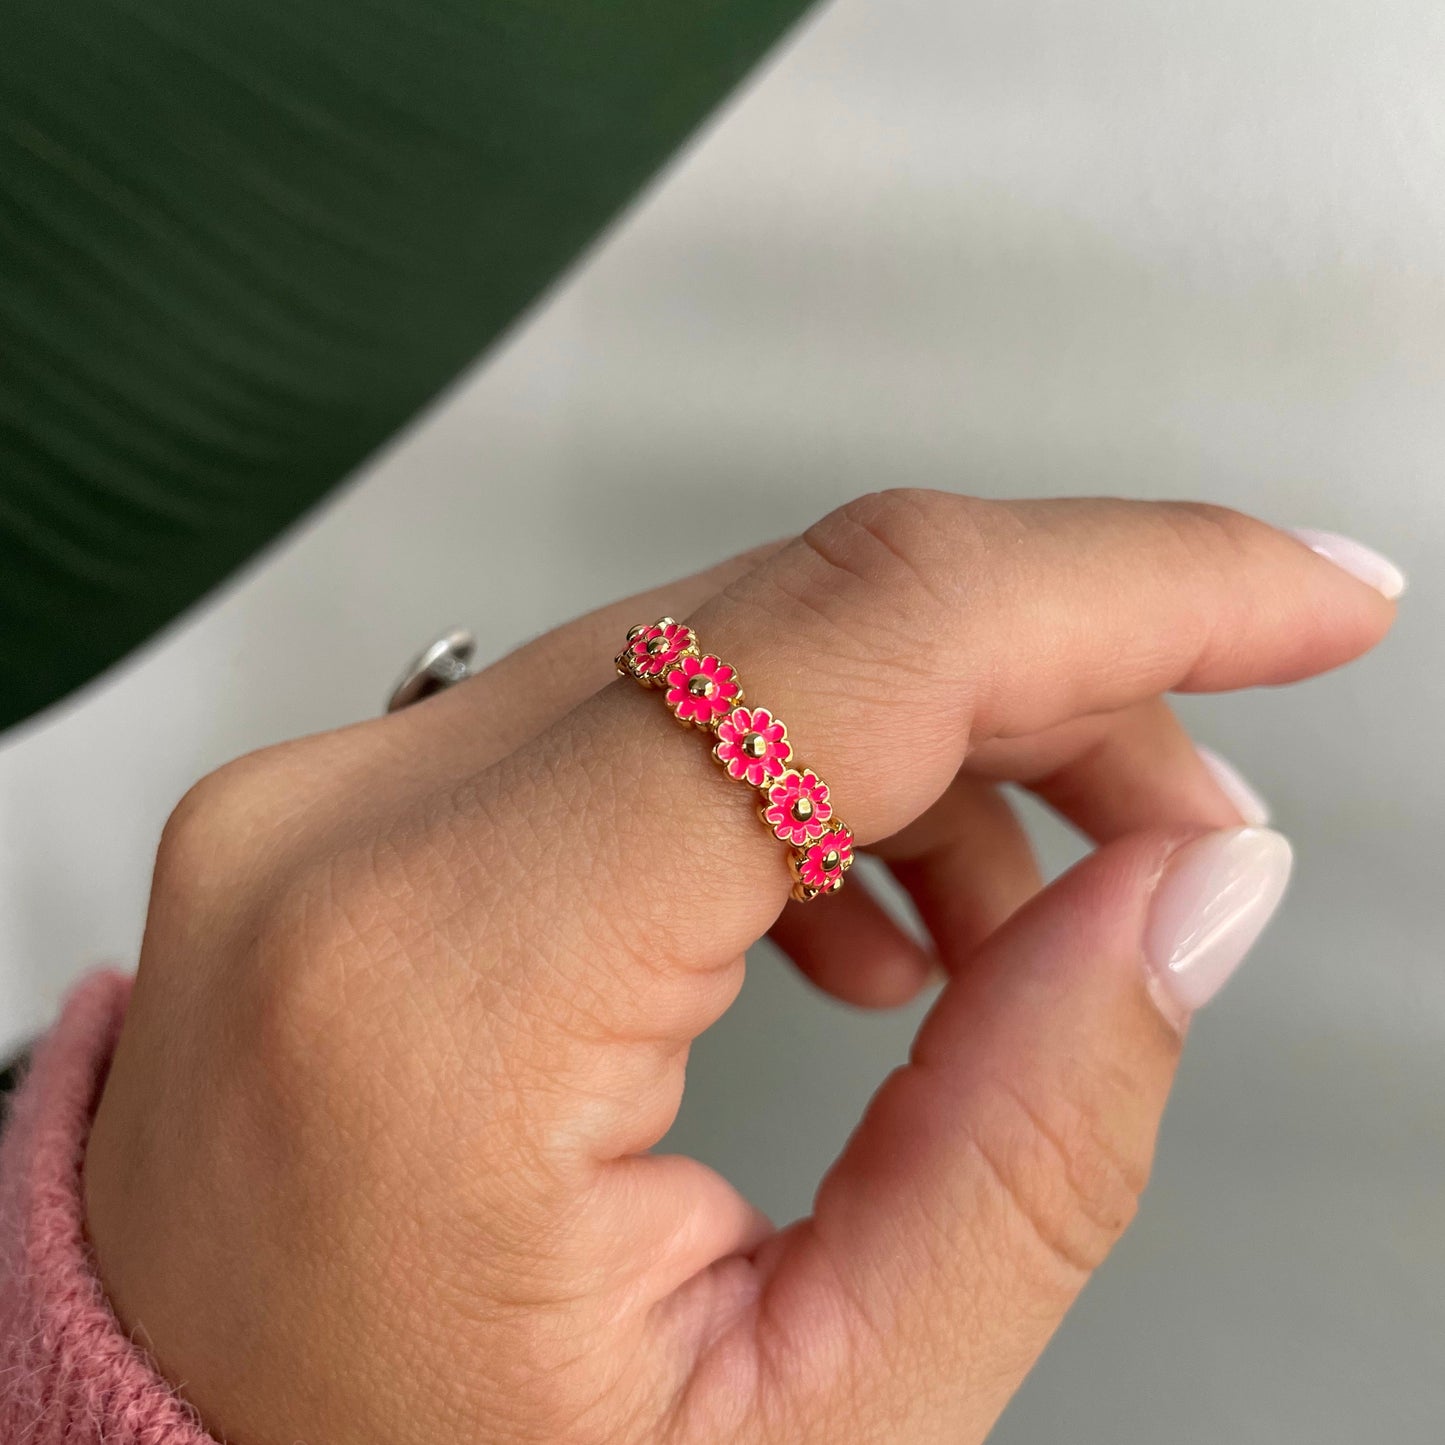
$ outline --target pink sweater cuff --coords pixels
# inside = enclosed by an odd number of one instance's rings
[[[0,1145],[0,1441],[7,1445],[216,1445],[121,1328],[107,1303],[88,1250],[83,1223],[81,1170],[87,1136],[130,993],[129,979],[106,972],[88,979],[72,994],[55,1029],[38,1048],[29,1077],[16,1097]]]

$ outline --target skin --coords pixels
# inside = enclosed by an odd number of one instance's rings
[[[1266,524],[1217,508],[1097,500],[1009,504],[905,490],[860,498],[792,540],[570,623],[414,710],[245,756],[199,783],[174,812],[160,846],[139,979],[85,1161],[89,1231],[114,1308],[217,1435],[241,1445],[541,1445],[954,1445],[983,1439],[1084,1284],[1135,1214],[1183,1034],[1151,1001],[1141,943],[1152,888],[1182,842],[1239,821],[1162,697],[1293,681],[1349,661],[1383,637],[1394,609],[1374,591]],[[649,1153],[676,1115],[689,1043],[727,1008],[742,983],[744,950],[768,930],[817,985],[859,1005],[888,1006],[912,996],[939,967],[949,977],[904,1066],[885,1081],[803,1222],[778,1232],[721,1178],[695,1161]],[[751,699],[775,707],[856,832],[912,893],[932,942],[920,946],[893,925],[857,879],[826,901],[790,904],[782,849],[758,823],[750,791],[728,781],[653,695],[611,672],[626,627],[665,612],[692,620],[705,647],[737,663]],[[1045,889],[1026,839],[996,783],[1027,784],[1099,844],[1081,865]]]

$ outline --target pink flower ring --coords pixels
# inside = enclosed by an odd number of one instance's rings
[[[679,657],[696,654],[698,650],[695,634],[691,628],[670,617],[663,617],[653,624],[636,626],[628,632],[626,647],[616,660],[618,672],[631,676],[651,687],[661,686],[666,672]]]
[[[685,655],[678,658],[665,677],[665,701],[679,721],[710,729],[742,701],[743,693],[734,668],[713,655],[702,656]]]
[[[824,893],[834,892],[842,886],[845,874],[852,865],[854,852],[852,833],[844,826],[839,824],[792,855],[791,863],[795,879],[794,896],[805,902]]]
[[[650,688],[664,689],[665,703],[680,722],[714,733],[713,755],[731,777],[761,791],[759,814],[777,839],[788,845],[793,897],[805,901],[839,890],[854,859],[854,838],[836,815],[828,786],[810,768],[790,766],[792,750],[785,725],[769,709],[747,706],[736,669],[713,654],[701,654],[694,630],[668,616],[653,623],[632,628],[616,664],[619,672]]]
[[[723,765],[731,777],[755,787],[763,787],[768,780],[781,777],[792,753],[784,724],[765,709],[737,706],[716,727],[718,741],[713,751],[718,762]]]
[[[790,770],[765,787],[761,815],[779,841],[801,847],[828,831],[833,812],[828,786],[810,769]]]

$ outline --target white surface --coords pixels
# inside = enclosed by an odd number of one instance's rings
[[[843,0],[812,24],[538,317],[303,532],[130,668],[0,749],[0,1035],[12,1040],[44,1024],[68,980],[97,961],[135,955],[153,846],[168,807],[194,777],[239,751],[374,710],[408,653],[445,624],[474,625],[488,654],[650,576],[630,540],[643,513],[671,573],[801,524],[849,494],[895,482],[1006,494],[1106,491],[1225,500],[1279,521],[1351,532],[1397,556],[1413,577],[1396,636],[1364,666],[1288,693],[1187,704],[1190,720],[1258,785],[1299,850],[1298,880],[1281,919],[1192,1041],[1144,1220],[1090,1292],[996,1437],[1005,1441],[1438,1445],[1445,1416],[1445,975],[1440,956],[1445,599],[1437,572],[1445,526],[1445,10],[1434,0],[1237,3]],[[912,1019],[870,1020],[824,1008],[762,956],[737,1011],[699,1047],[678,1140],[722,1165],[776,1215],[797,1213],[860,1103],[902,1049]],[[1046,828],[1052,862],[1074,846]]]

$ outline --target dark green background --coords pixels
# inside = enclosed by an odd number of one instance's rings
[[[309,507],[475,357],[566,266],[805,7],[804,0],[11,0],[0,29],[0,728],[21,719],[82,683],[165,624]]]

